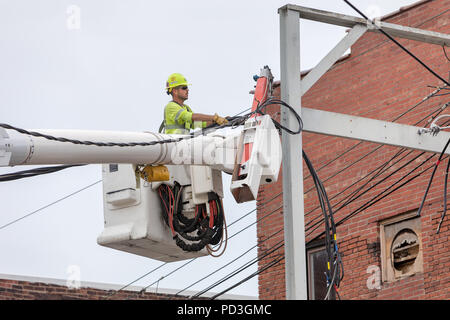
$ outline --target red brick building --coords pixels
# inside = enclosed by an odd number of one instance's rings
[[[196,292],[188,291],[181,295],[176,294],[178,290],[151,287],[147,288],[131,285],[126,287],[119,285],[91,282],[83,282],[75,283],[60,279],[42,278],[23,276],[0,274],[0,300],[187,300]],[[226,294],[218,298],[228,300],[254,300],[256,297]],[[195,298],[195,300],[207,300],[214,293],[207,293],[201,297]]]
[[[450,299],[450,276],[449,213],[443,220],[439,233],[436,232],[443,211],[444,183],[446,160],[439,166],[420,217],[415,218],[438,155],[365,142],[303,132],[303,146],[325,186],[334,209],[338,209],[354,193],[354,199],[335,213],[338,240],[345,274],[339,290],[340,299]],[[302,97],[302,107],[318,109],[424,127],[429,125],[428,119],[443,114],[450,114],[450,108],[440,108],[450,100],[447,89],[437,90],[428,86],[444,86],[441,82],[382,34],[367,33],[352,46],[350,54],[339,61]],[[324,266],[320,264],[320,253],[324,246],[319,235],[324,231],[324,223],[316,224],[322,219],[313,182],[304,164],[305,228],[307,245],[309,298],[323,298]],[[263,255],[283,241],[282,179],[280,171],[280,180],[275,184],[261,187],[257,201],[259,254]],[[428,0],[418,2],[384,17],[382,21],[450,34],[450,0]],[[400,39],[398,41],[444,78],[449,76],[450,62],[444,54],[442,46]],[[259,299],[285,299],[284,260],[259,274]],[[260,270],[284,254],[283,247],[260,260],[259,265]],[[280,97],[279,85],[274,92]],[[276,115],[276,108],[270,111]]]

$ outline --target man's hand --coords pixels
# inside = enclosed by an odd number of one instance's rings
[[[221,117],[216,113],[213,118],[213,121],[219,125],[222,125],[228,123],[228,120],[226,118],[222,117]]]

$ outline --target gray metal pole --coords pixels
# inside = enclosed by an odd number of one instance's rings
[[[284,223],[286,299],[291,300],[307,300],[307,295],[305,242],[304,221],[303,178],[302,147],[302,134],[292,135],[283,131],[282,135],[283,201]],[[301,115],[301,104],[300,67],[300,19],[299,12],[283,7],[279,9],[280,21],[280,49],[281,71],[281,99],[293,107],[297,113]],[[281,117],[281,124],[295,131],[299,125],[288,109],[282,108]]]

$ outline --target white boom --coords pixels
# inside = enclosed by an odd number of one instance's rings
[[[232,129],[228,132],[215,131],[205,135],[189,136],[159,134],[148,132],[125,132],[62,130],[28,130],[0,129],[0,166],[52,164],[102,164],[104,217],[104,229],[97,239],[97,243],[103,246],[167,262],[199,257],[207,254],[222,237],[223,218],[223,192],[221,171],[233,173],[231,191],[237,202],[255,200],[260,185],[277,181],[281,163],[281,145],[279,133],[269,115],[247,119],[242,130]],[[241,159],[244,143],[253,143],[252,151],[244,170],[237,159]],[[162,194],[167,191],[167,198]]]
[[[222,133],[215,131],[205,135],[189,136],[160,134],[149,132],[124,132],[102,131],[64,130],[52,130],[46,129],[26,130],[54,137],[82,141],[105,143],[151,143],[165,140],[182,139],[176,142],[166,142],[143,146],[101,146],[84,143],[77,144],[52,140],[43,137],[20,133],[12,129],[0,128],[0,166],[68,164],[98,164],[119,163],[157,165],[191,165],[208,166],[215,170],[219,170],[229,173],[233,173],[237,166],[236,156],[241,149],[239,145],[246,141],[252,141],[256,147],[252,151],[250,166],[247,174],[240,179],[236,177],[233,182],[233,188],[239,188],[248,187],[253,196],[251,200],[256,199],[260,183],[276,182],[281,164],[281,145],[278,132],[269,115],[248,119],[243,129],[234,129]]]

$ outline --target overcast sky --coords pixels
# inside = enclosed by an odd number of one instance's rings
[[[275,0],[180,1],[42,0],[0,0],[0,122],[28,129],[90,129],[128,131],[157,131],[163,116],[163,108],[169,99],[164,90],[166,78],[173,72],[183,73],[192,85],[187,103],[197,113],[233,115],[251,106],[252,98],[249,92],[254,86],[253,76],[265,65],[269,65],[276,79],[280,78],[279,17],[276,9],[290,2]],[[102,186],[98,184],[42,210],[29,217],[0,230],[0,273],[66,279],[73,275],[73,265],[80,270],[81,280],[119,284],[129,283],[163,263],[97,245],[96,239],[103,229]],[[45,206],[101,179],[100,165],[90,166],[68,169],[62,172],[0,184],[0,226]],[[252,226],[231,240],[225,253],[221,258],[203,257],[159,282],[159,288],[182,289],[241,254],[256,244],[256,227]],[[345,34],[345,28],[301,20],[301,69],[311,69]],[[354,0],[354,4],[371,17],[383,15],[415,2],[411,0]],[[255,202],[236,205],[229,191],[230,179],[224,174],[225,207],[228,224],[255,208]],[[358,16],[341,0],[303,0],[290,3]],[[255,249],[240,260],[190,289],[201,290],[256,256]],[[168,264],[135,284],[147,286],[182,265],[185,261]],[[229,292],[257,296],[257,277]],[[238,276],[211,291],[217,292],[228,287],[256,270],[257,266],[253,266]],[[256,221],[254,212],[228,230],[232,234]],[[0,174],[31,167],[0,168]]]

